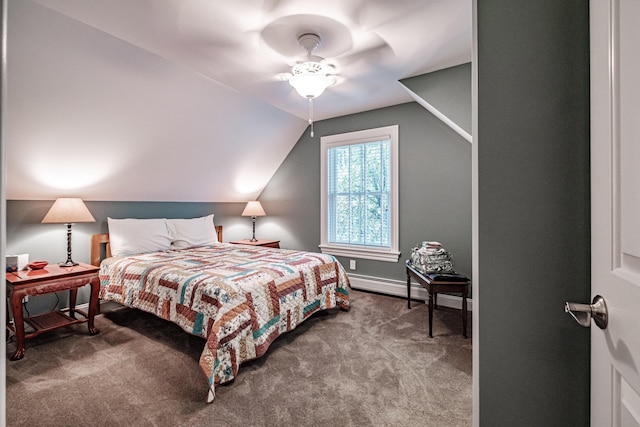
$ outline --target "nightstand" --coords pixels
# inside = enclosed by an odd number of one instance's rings
[[[6,273],[6,280],[7,292],[14,318],[14,325],[9,324],[7,311],[7,327],[16,334],[17,348],[10,360],[17,360],[23,358],[25,351],[25,340],[29,339],[51,330],[79,323],[87,322],[90,335],[96,335],[99,331],[94,324],[94,318],[98,310],[98,296],[100,287],[99,274],[100,268],[90,265],[81,263],[72,267],[62,267],[55,264],[49,265],[40,270],[31,270]],[[25,296],[32,295],[32,296],[58,292],[70,290],[70,297],[69,308],[30,317],[24,318],[22,308],[22,301]],[[78,287],[90,285],[91,289],[88,313],[75,308]],[[35,330],[31,333],[25,334],[24,322],[29,324]],[[82,315],[83,319],[77,319],[76,314]]]
[[[238,244],[255,246],[259,246],[273,248],[280,248],[279,242],[281,241],[277,240],[257,239],[257,241],[253,241],[253,243],[250,239],[246,239],[244,240],[236,241],[232,241],[228,243],[234,244]]]

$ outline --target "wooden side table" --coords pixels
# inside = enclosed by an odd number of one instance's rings
[[[451,275],[448,279],[446,275],[434,276],[438,279],[433,278],[428,275],[424,275],[414,268],[409,261],[406,263],[407,283],[407,300],[408,308],[411,309],[411,279],[412,277],[426,289],[428,294],[428,317],[429,337],[432,338],[432,329],[433,311],[434,305],[437,310],[437,294],[442,292],[451,293],[462,293],[462,311],[463,337],[467,339],[467,299],[470,282],[467,278],[461,275]]]
[[[258,246],[274,248],[280,248],[279,244],[280,240],[276,240],[256,239],[258,240],[253,242],[249,239],[244,239],[246,240],[232,241],[228,243],[235,244],[241,244],[245,245]]]
[[[98,310],[98,298],[100,285],[99,276],[99,267],[81,263],[73,267],[61,267],[57,265],[49,265],[41,270],[20,271],[6,274],[7,292],[13,314],[14,324],[9,324],[9,314],[7,310],[7,328],[14,332],[17,340],[17,348],[10,360],[18,360],[24,357],[25,350],[25,341],[47,331],[79,323],[88,322],[89,334],[94,335],[100,332],[94,325],[94,318]],[[64,291],[69,289],[70,293],[69,308],[39,315],[24,318],[22,308],[22,301],[25,296],[33,296]],[[88,313],[75,308],[78,288],[88,284],[91,286],[89,309]],[[25,334],[24,321],[34,328],[33,332]],[[75,314],[79,314],[84,317],[78,320]]]

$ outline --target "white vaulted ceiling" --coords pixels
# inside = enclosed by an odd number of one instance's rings
[[[471,3],[467,0],[248,0],[223,1],[195,0],[23,0],[9,3],[8,67],[7,192],[8,199],[49,199],[64,195],[75,195],[93,200],[245,201],[256,197],[307,127],[308,103],[280,78],[304,52],[297,43],[298,35],[313,31],[323,40],[314,53],[335,66],[336,83],[314,101],[314,118],[319,120],[412,101],[398,80],[464,63],[471,60]]]

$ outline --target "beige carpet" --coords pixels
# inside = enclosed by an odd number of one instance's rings
[[[297,328],[276,340],[263,358],[242,365],[235,381],[228,385],[218,387],[215,402],[205,404],[207,383],[197,363],[205,340],[187,334],[174,325],[142,312],[119,307],[98,316],[95,321],[102,333],[90,337],[84,324],[49,333],[28,341],[24,360],[13,362],[7,359],[7,426],[299,426],[471,426],[471,339],[462,338],[460,311],[441,308],[434,313],[434,339],[427,338],[427,312],[425,304],[415,303],[410,311],[403,299],[352,291],[352,309],[348,312],[336,310],[315,315]],[[14,343],[7,343],[8,356],[15,348]]]

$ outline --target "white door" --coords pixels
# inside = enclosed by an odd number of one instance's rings
[[[592,296],[601,295],[606,302],[608,313],[608,325],[604,330],[591,325],[591,426],[640,426],[640,0],[590,0],[591,38],[591,112]]]

